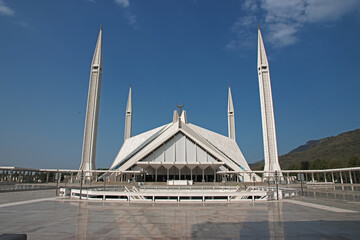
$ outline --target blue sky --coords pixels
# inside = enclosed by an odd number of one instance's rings
[[[360,0],[261,0],[245,1],[181,0],[64,0],[60,1],[36,0],[0,0],[0,120],[0,165],[7,165],[40,168],[78,168],[80,163],[90,65],[100,25],[103,24],[103,71],[96,166],[109,168],[123,142],[126,101],[129,85],[133,85],[133,134],[138,134],[171,121],[176,104],[184,104],[190,122],[227,136],[227,85],[231,85],[235,111],[237,142],[249,163],[263,159],[263,151],[260,103],[256,66],[257,56],[257,25],[260,23],[269,60],[273,94],[279,154],[284,154],[309,140],[336,135],[342,132],[359,128],[360,124],[359,71],[360,57]]]

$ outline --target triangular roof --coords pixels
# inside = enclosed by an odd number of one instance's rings
[[[122,164],[137,152],[148,143],[162,133],[170,124],[167,124],[162,126],[148,131],[125,140],[116,157],[113,163],[110,168],[111,169],[115,169],[121,164]]]
[[[188,124],[188,126],[198,133],[200,135],[216,148],[224,154],[233,161],[240,165],[242,170],[250,170],[250,168],[235,140],[217,133],[211,131],[198,126],[193,124]]]
[[[143,159],[149,154],[163,144],[168,140],[180,132],[193,141],[209,153],[219,160],[223,162],[228,166],[235,171],[250,170],[250,169],[235,141],[219,134],[215,133],[192,124],[186,124],[181,121],[176,121],[133,137],[125,141],[111,167],[112,170],[118,169],[120,171],[124,171]]]

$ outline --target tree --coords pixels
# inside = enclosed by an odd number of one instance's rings
[[[303,170],[308,170],[310,166],[310,165],[309,161],[301,161],[300,165],[300,169]]]
[[[329,168],[327,166],[327,162],[325,160],[321,159],[317,158],[319,159],[314,160],[311,165],[313,166],[310,168],[315,169],[325,169]]]
[[[289,166],[288,169],[289,170],[298,170],[298,166],[295,164],[293,164]]]
[[[331,161],[330,161],[328,165],[328,167],[331,169],[340,168],[347,167],[339,160],[335,159]]]
[[[360,165],[360,161],[358,157],[354,155],[353,155],[349,158],[348,163],[348,167],[356,167]]]

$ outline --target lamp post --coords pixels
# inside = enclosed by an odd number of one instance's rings
[[[57,181],[56,192],[56,196],[60,195],[59,194],[59,188],[60,176],[59,171],[58,169],[56,175],[57,179],[56,177]]]
[[[276,191],[277,200],[279,200],[278,187],[278,171],[275,171],[275,177]]]
[[[304,174],[300,173],[299,176],[300,174],[300,181],[301,191],[301,195],[304,196],[303,190],[303,186]]]
[[[83,181],[84,175],[83,174],[83,170],[81,170],[80,183],[80,201],[82,198],[82,193]]]

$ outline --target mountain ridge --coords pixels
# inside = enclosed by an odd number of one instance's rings
[[[360,129],[356,129],[351,131],[343,132],[336,136],[327,137],[317,140],[309,140],[304,144],[290,151],[289,153],[279,156],[279,161],[281,169],[285,170],[289,169],[293,170],[298,169],[317,169],[332,168],[351,167],[360,166]],[[254,170],[263,170],[264,161],[263,160],[249,165]]]

